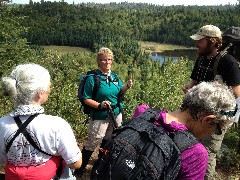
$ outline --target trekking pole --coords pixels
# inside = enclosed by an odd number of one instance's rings
[[[113,127],[114,129],[118,128],[118,124],[114,115],[114,111],[113,111],[111,106],[109,106],[108,109],[108,114],[110,118],[113,122]]]
[[[133,80],[133,75],[134,69],[133,64],[132,64],[128,66],[128,78],[132,78]]]

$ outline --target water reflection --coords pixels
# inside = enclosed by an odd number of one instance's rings
[[[160,52],[153,52],[150,54],[150,58],[154,60],[159,60],[161,64],[165,61],[169,59],[170,58],[174,60],[172,61],[175,61],[180,57],[190,60],[194,61],[198,58],[197,57],[196,49],[185,49],[181,50],[170,50],[159,53]]]
[[[175,61],[180,57],[170,56],[165,56],[160,54],[152,53],[151,52],[150,57],[151,59],[160,61],[160,65],[161,64],[165,61],[166,61],[170,58],[172,58],[174,62]]]

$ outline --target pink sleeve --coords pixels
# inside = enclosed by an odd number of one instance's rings
[[[144,104],[141,104],[143,105],[139,105],[138,108],[137,106],[134,113],[132,117],[132,118],[136,118],[142,114],[145,110],[149,108],[149,106]]]
[[[208,160],[208,153],[206,149],[201,143],[198,143],[194,145],[186,150],[182,152],[181,158],[182,160],[181,164],[181,168],[177,179],[180,180],[203,180],[206,172]]]

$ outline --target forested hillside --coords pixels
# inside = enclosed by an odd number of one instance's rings
[[[213,24],[224,30],[230,26],[239,26],[240,23],[239,10],[238,6],[229,5],[223,6],[160,6],[148,4],[127,3],[93,4],[95,3],[79,4],[68,4],[64,2],[48,2],[43,0],[39,3],[30,1],[29,5],[21,5],[16,15],[19,16],[28,16],[23,25],[30,27],[29,31],[25,36],[32,44],[49,45],[65,45],[86,47],[93,49],[95,44],[100,44],[107,41],[121,41],[121,37],[133,40],[137,40],[186,45],[194,45],[189,36],[202,26],[208,24]]]

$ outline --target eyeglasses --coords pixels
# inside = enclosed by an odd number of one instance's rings
[[[101,59],[102,62],[111,62],[113,60],[111,59]]]

